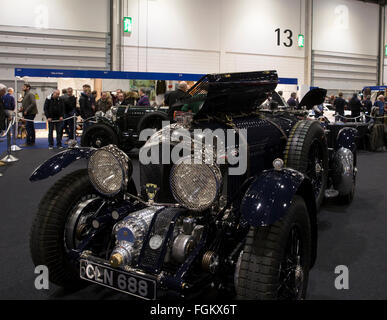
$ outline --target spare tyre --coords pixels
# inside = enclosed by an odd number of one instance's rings
[[[145,129],[153,129],[160,130],[162,127],[162,123],[163,121],[167,121],[169,120],[168,116],[165,112],[155,111],[156,112],[151,112],[146,114],[141,118],[137,127],[138,133]]]
[[[114,129],[107,125],[102,123],[98,123],[90,126],[86,129],[82,136],[81,141],[81,146],[85,147],[89,147],[100,148],[107,145],[111,144],[118,145],[119,141],[118,136]]]
[[[284,153],[284,158],[285,166],[296,170],[306,175],[311,181],[314,191],[316,202],[316,207],[319,208],[323,202],[328,181],[329,162],[328,161],[328,149],[327,142],[324,130],[318,121],[310,120],[300,120],[291,130]]]
[[[162,127],[162,122],[165,121],[169,121],[168,115],[164,112],[156,111],[155,112],[151,112],[144,115],[140,120],[137,127],[138,135],[140,136],[141,131],[147,129],[154,129],[157,131],[161,129]],[[136,145],[134,145],[138,148],[141,148],[145,143],[145,141],[137,141]]]

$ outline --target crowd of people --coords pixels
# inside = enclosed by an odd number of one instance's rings
[[[75,116],[81,116],[83,124],[83,130],[86,130],[90,124],[89,120],[95,116],[96,112],[101,112],[105,113],[114,105],[127,105],[150,106],[150,102],[145,90],[141,88],[138,92],[134,91],[125,92],[121,89],[117,89],[114,94],[107,91],[101,92],[100,98],[97,99],[98,91],[92,91],[90,85],[84,84],[78,102],[78,104],[72,88],[63,89],[61,96],[59,90],[55,90],[51,95],[47,97],[44,107],[44,112],[48,122],[49,137],[48,135],[50,149],[54,147],[53,135],[53,131],[56,130],[56,144],[57,148],[62,148],[62,141],[63,131],[67,134],[68,140],[76,139],[76,131]]]
[[[360,122],[360,116],[363,112],[366,116],[366,121],[368,121],[372,118],[384,117],[387,113],[387,105],[384,94],[385,93],[379,92],[374,103],[372,103],[370,94],[365,95],[363,94],[353,93],[352,97],[345,100],[343,92],[338,92],[338,96],[332,95],[326,98],[326,103],[329,103],[334,109],[339,120],[346,117],[345,110],[350,110],[350,118]],[[288,106],[295,109],[299,109],[299,101],[296,92],[292,92],[290,97],[287,101]],[[323,104],[314,107],[315,118],[318,118],[324,114]],[[283,95],[282,91],[278,91],[279,95]]]
[[[99,111],[105,113],[113,106],[126,105],[150,106],[150,101],[145,89],[141,88],[137,91],[131,91],[125,92],[119,88],[114,92],[102,91],[98,100],[98,91],[92,91],[90,85],[84,84],[78,100],[74,94],[74,90],[70,87],[63,89],[61,93],[57,88],[47,97],[44,103],[44,111],[48,124],[48,145],[51,150],[54,146],[53,132],[56,131],[56,148],[63,148],[62,144],[63,132],[67,135],[67,142],[76,138],[76,117],[81,116],[84,131],[90,124],[89,120]],[[372,103],[370,93],[366,95],[355,93],[347,100],[343,98],[343,93],[339,92],[337,96],[326,97],[326,102],[332,105],[338,118],[345,117],[345,110],[350,110],[352,118],[357,119],[362,112],[370,117],[382,117],[387,114],[387,106],[384,95],[380,91],[374,103]],[[31,84],[25,83],[22,89],[24,93],[18,113],[21,112],[25,121],[26,139],[24,146],[31,146],[35,144],[35,135],[34,120],[38,112],[35,96],[31,91]],[[5,130],[7,119],[11,120],[16,107],[13,89],[0,84],[0,130]],[[188,93],[188,84],[182,80],[174,91],[165,92],[163,105],[171,106],[190,97]],[[292,92],[286,103],[293,109],[299,109],[299,100],[296,92]],[[319,106],[315,106],[314,111],[316,119],[324,114],[323,103]],[[283,96],[283,92],[279,90],[278,95]]]
[[[384,101],[385,99],[384,94],[379,94],[373,105],[371,99],[371,95],[359,95],[358,93],[354,93],[350,99],[346,100],[343,97],[343,93],[339,92],[337,97],[333,96],[329,97],[328,102],[334,106],[336,113],[344,118],[346,109],[351,111],[351,116],[349,116],[357,121],[361,113],[363,113],[368,116],[367,119],[370,119],[370,117],[383,117],[387,112],[387,106]]]
[[[49,149],[54,148],[54,143],[53,132],[56,131],[56,147],[60,149],[63,148],[62,141],[64,132],[68,138],[65,143],[72,139],[76,139],[76,117],[81,116],[83,124],[83,131],[87,128],[90,122],[88,120],[94,117],[96,112],[100,111],[105,113],[114,105],[127,105],[150,106],[150,101],[145,89],[142,88],[137,91],[131,91],[125,92],[121,89],[117,89],[113,94],[107,91],[101,92],[100,98],[97,99],[98,91],[92,91],[90,85],[84,84],[78,100],[74,94],[74,90],[70,87],[64,89],[60,92],[57,88],[45,99],[44,106],[44,111],[48,124],[48,141]],[[31,92],[31,84],[25,83],[22,88],[23,96],[19,101],[21,104],[17,111],[20,112],[25,123],[26,139],[24,147],[35,145],[36,136],[35,131],[34,121],[38,111],[35,94]],[[16,110],[16,103],[13,89],[0,84],[0,131],[5,130],[7,125],[7,119],[11,120],[13,114]]]

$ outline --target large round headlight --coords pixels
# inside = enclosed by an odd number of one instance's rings
[[[114,145],[108,145],[94,152],[90,158],[88,164],[88,171],[91,182],[97,191],[106,196],[113,196],[126,188],[132,169],[131,163],[128,156],[117,147]]]
[[[202,211],[208,209],[214,202],[218,196],[221,189],[222,179],[222,175],[218,166],[214,164],[194,164],[192,161],[192,164],[182,163],[174,165],[171,171],[170,178],[171,190],[174,197],[179,204],[193,211]]]

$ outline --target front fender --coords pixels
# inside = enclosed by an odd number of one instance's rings
[[[337,136],[336,150],[338,150],[341,148],[345,148],[351,150],[352,153],[354,153],[356,149],[356,140],[358,133],[357,129],[349,127],[344,127],[344,128],[340,130]]]
[[[60,152],[47,160],[42,164],[34,171],[30,177],[30,181],[33,182],[45,179],[58,173],[72,163],[77,160],[82,159],[87,159],[97,150],[92,148],[85,148],[73,148]]]
[[[241,208],[241,214],[242,220],[255,227],[271,225],[277,221],[286,214],[294,196],[299,189],[306,190],[309,188],[304,184],[310,184],[309,180],[301,173],[292,169],[286,168],[281,170],[271,170],[265,171],[252,182],[242,201]],[[311,184],[309,190],[313,190]],[[311,195],[314,199],[313,194]]]

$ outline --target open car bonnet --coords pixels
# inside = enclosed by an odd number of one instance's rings
[[[307,110],[312,108],[316,105],[319,105],[323,103],[325,99],[327,92],[327,90],[322,88],[314,88],[305,94],[300,103],[299,102],[299,107],[306,106]]]
[[[259,71],[255,72],[232,73],[216,74],[209,74],[200,79],[188,92],[193,97],[185,102],[189,105],[190,103],[197,103],[202,101],[199,112],[195,115],[195,119],[206,117],[218,113],[224,113],[247,112],[252,111],[264,101],[267,99],[267,94],[272,93],[275,89],[278,83],[278,76],[276,71]]]

